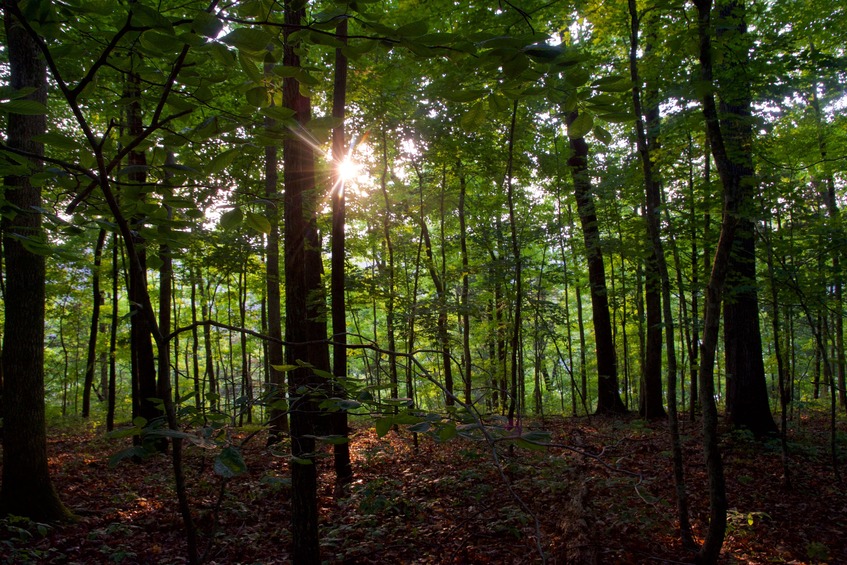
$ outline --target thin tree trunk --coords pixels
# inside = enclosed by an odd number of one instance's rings
[[[104,298],[100,289],[100,268],[102,260],[102,251],[105,243],[106,233],[105,229],[100,229],[94,251],[94,262],[92,272],[92,312],[88,345],[86,367],[83,390],[82,409],[82,418],[88,418],[90,414],[90,399],[93,386],[97,353],[97,338],[99,327],[100,307],[104,302]]]
[[[517,231],[517,219],[515,211],[513,180],[514,156],[514,139],[518,108],[518,100],[516,99],[513,105],[508,141],[507,166],[505,181],[508,206],[512,252],[514,264],[515,292],[515,301],[511,345],[511,395],[508,414],[509,425],[515,423],[518,379],[523,379],[523,373],[519,371],[518,356],[521,343],[523,290],[522,271],[522,261]]]
[[[637,144],[641,159],[645,184],[647,225],[657,273],[661,284],[662,310],[666,341],[669,422],[672,450],[680,535],[685,546],[696,547],[691,530],[685,481],[682,448],[678,425],[677,400],[677,370],[670,279],[661,234],[660,220],[661,186],[651,153],[655,145],[656,135],[648,136],[644,126],[641,96],[641,80],[639,76],[637,61],[639,26],[639,19],[635,0],[628,0],[631,22],[630,45],[630,68],[633,85],[632,95],[636,121]],[[659,125],[658,100],[652,100],[648,110],[648,123],[655,132]],[[645,51],[652,51],[649,42]],[[648,140],[653,140],[652,146]]]

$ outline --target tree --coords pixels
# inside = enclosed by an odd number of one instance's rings
[[[571,150],[571,156],[568,161],[572,174],[579,218],[581,222],[588,266],[598,373],[598,398],[597,413],[625,413],[626,409],[620,397],[617,374],[617,357],[613,341],[604,263],[600,240],[599,226],[592,193],[588,165],[588,146],[578,126],[579,111],[572,111],[567,116],[568,132]]]
[[[30,180],[41,169],[44,146],[34,138],[46,132],[47,75],[45,63],[33,38],[22,23],[24,17],[17,1],[7,1],[3,11],[9,61],[10,85],[18,97],[20,113],[9,112],[7,129],[6,149],[23,158],[2,163],[4,174],[4,207],[13,213],[3,215],[2,228],[6,279],[4,333],[2,356],[3,471],[0,492],[0,515],[17,515],[40,521],[60,521],[72,518],[54,488],[48,469],[44,396],[44,365],[45,245],[41,219],[41,188]]]
[[[724,337],[727,383],[726,417],[732,426],[748,428],[758,436],[777,431],[770,409],[763,362],[758,299],[756,283],[755,222],[759,206],[754,198],[757,182],[752,159],[752,137],[750,80],[747,65],[750,41],[748,37],[744,1],[724,0],[719,3],[718,38],[724,61],[717,76],[720,101],[721,129],[731,166],[737,171],[741,199],[739,211],[741,217],[728,269],[727,291],[724,297]]]

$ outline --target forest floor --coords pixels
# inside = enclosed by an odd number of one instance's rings
[[[477,564],[542,563],[541,550],[549,563],[690,563],[693,557],[679,542],[667,423],[646,423],[633,417],[614,419],[593,417],[537,420],[532,427],[549,431],[556,447],[539,451],[498,444],[497,459],[487,445],[459,438],[442,443],[420,433],[417,449],[410,433],[393,431],[378,439],[373,428],[355,427],[351,442],[356,478],[349,497],[335,500],[330,456],[318,462],[321,472],[319,496],[322,554],[325,563],[400,564],[464,563]],[[50,431],[49,458],[57,490],[79,519],[72,524],[54,528],[7,520],[0,522],[0,563],[186,563],[182,523],[177,510],[169,458],[159,455],[138,464],[127,460],[111,468],[109,458],[127,446],[128,439],[106,439],[101,431]],[[827,419],[818,416],[797,420],[789,433],[791,488],[786,487],[779,441],[760,442],[740,433],[725,433],[721,445],[725,464],[729,505],[729,525],[721,559],[722,563],[847,563],[847,490],[836,480],[831,463]],[[205,563],[288,563],[290,496],[286,456],[274,456],[265,446],[263,432],[242,448],[247,470],[224,485],[213,469],[217,451],[190,445],[186,451],[186,475]],[[708,513],[706,477],[698,426],[684,421],[681,426],[692,520],[697,540],[704,535]],[[842,449],[846,433],[843,418],[838,427]],[[244,435],[234,430],[232,439],[237,442]]]

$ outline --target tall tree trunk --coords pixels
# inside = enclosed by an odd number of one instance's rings
[[[60,500],[51,480],[48,466],[45,422],[44,383],[45,264],[43,255],[33,253],[25,248],[21,239],[40,241],[44,237],[41,222],[41,189],[31,183],[29,176],[7,176],[4,180],[6,206],[18,211],[13,218],[5,214],[2,219],[3,249],[6,269],[2,358],[3,469],[0,490],[0,515],[17,515],[40,521],[66,520],[72,516]],[[17,1],[9,0],[3,6],[8,61],[9,83],[12,89],[35,88],[26,98],[47,105],[46,68],[34,41],[20,23]],[[42,166],[43,145],[32,138],[46,133],[46,116],[8,113],[6,139],[9,147],[30,153],[31,172],[36,173]]]
[[[99,329],[100,306],[104,304],[104,297],[100,289],[102,252],[106,237],[106,229],[100,229],[94,251],[94,263],[92,271],[92,313],[88,345],[86,367],[83,390],[82,409],[82,418],[88,418],[90,414],[90,399],[94,381],[97,352],[97,337]]]
[[[462,279],[460,313],[462,332],[462,373],[464,384],[465,403],[469,405],[473,403],[472,392],[472,365],[470,339],[470,306],[469,302],[470,288],[470,277],[469,258],[467,240],[467,224],[466,203],[467,183],[461,161],[457,161],[456,169],[459,179],[460,189],[458,211],[460,231],[460,241],[462,268]]]
[[[332,114],[340,122],[333,131],[332,144],[332,154],[335,165],[333,171],[331,261],[331,288],[333,351],[333,375],[340,380],[333,385],[332,396],[342,396],[346,393],[340,383],[347,377],[347,342],[345,288],[345,239],[346,205],[344,179],[341,175],[339,167],[347,155],[344,120],[346,111],[346,97],[348,61],[341,48],[337,48],[335,54],[335,69]],[[333,445],[337,492],[341,495],[353,479],[349,443],[345,442]],[[332,433],[347,438],[349,434],[347,410],[338,409],[332,416]],[[397,397],[397,382],[396,361],[393,344],[389,344],[392,360],[390,366],[393,388],[393,397]],[[342,18],[336,29],[337,36],[345,45],[348,26],[348,18]],[[393,279],[393,257],[391,266]]]
[[[843,276],[841,264],[843,245],[832,245],[832,268],[834,279],[833,308],[835,321],[835,356],[838,384],[839,401],[842,409],[847,411],[847,358],[845,358],[843,301]],[[834,242],[843,242],[843,229],[841,223],[841,213],[838,205],[835,182],[829,161],[829,150],[823,122],[821,115],[820,102],[817,95],[818,85],[814,84],[811,90],[811,99],[810,103],[814,111],[817,129],[818,145],[822,165],[824,169],[824,182],[825,190],[824,199],[829,217],[833,227],[831,237]]]
[[[155,399],[158,398],[156,382],[156,357],[154,351],[149,313],[144,312],[144,308],[149,304],[146,251],[146,243],[139,233],[144,221],[139,217],[135,217],[130,220],[132,226],[131,243],[135,250],[135,257],[130,254],[128,273],[128,299],[130,306],[130,347],[132,376],[136,386],[133,390],[133,405],[135,409],[133,417],[140,416],[150,423],[162,416]],[[127,133],[131,136],[140,136],[143,131],[141,99],[141,76],[131,71],[125,78],[125,98],[132,101],[127,107]],[[147,181],[146,166],[146,154],[142,151],[131,151],[128,155],[128,166],[133,168],[128,177],[129,184],[139,189],[141,193],[138,198],[143,199]],[[154,442],[158,450],[164,450],[168,442],[158,439]],[[135,442],[141,442],[141,437],[134,436]]]
[[[442,354],[442,366],[444,378],[445,400],[445,405],[450,406],[455,404],[454,386],[448,328],[447,299],[443,280],[436,267],[429,230],[426,221],[423,204],[423,173],[416,167],[418,176],[421,202],[419,217],[423,247],[426,257],[427,266],[435,288],[438,302],[437,338]]]
[[[266,260],[265,267],[265,304],[267,320],[267,334],[271,339],[266,343],[269,380],[267,384],[271,406],[268,412],[269,444],[278,443],[289,430],[288,411],[284,408],[286,393],[286,373],[278,369],[285,364],[282,341],[282,304],[279,243],[280,239],[280,210],[281,198],[278,190],[279,178],[279,162],[278,147],[270,144],[264,148],[264,183],[266,202],[265,213],[271,227],[267,237],[265,249]],[[275,130],[278,126],[273,118],[265,117],[264,126],[266,130]],[[264,69],[265,76],[270,78],[274,63],[267,62]]]
[[[727,391],[726,416],[731,426],[748,428],[757,435],[775,433],[777,429],[771,413],[764,370],[756,279],[755,242],[755,220],[758,215],[754,199],[757,183],[752,161],[752,142],[751,97],[748,61],[750,41],[747,36],[744,0],[720,0],[717,5],[720,13],[717,38],[726,54],[717,80],[720,95],[721,129],[728,157],[737,168],[741,202],[738,210],[740,218],[728,268],[727,289],[724,299],[724,338]]]
[[[109,376],[106,427],[107,431],[112,431],[114,427],[116,396],[117,366],[117,339],[119,320],[119,276],[120,272],[119,265],[119,253],[118,234],[114,233],[111,239],[112,256],[111,275],[112,286],[109,349]]]
[[[588,145],[583,137],[570,137],[570,143],[572,154],[568,162],[572,173],[578,212],[582,226],[589,272],[598,375],[598,402],[596,410],[598,414],[617,414],[626,413],[626,408],[621,399],[618,386],[616,353],[613,340],[604,265],[600,242],[600,234],[588,168]],[[578,116],[578,111],[568,113],[566,120],[569,129]]]
[[[316,222],[317,204],[313,149],[298,135],[287,135],[283,143],[285,252],[286,312],[286,361],[290,366],[305,362],[318,371],[331,371],[326,330],[326,303],[321,281],[322,267]],[[303,366],[289,372],[290,415],[292,495],[292,560],[297,565],[320,563],[317,497],[317,466],[314,460],[315,438],[317,420],[319,395],[326,394],[326,382],[309,367]],[[291,33],[300,26],[305,16],[305,4],[291,0],[284,2],[284,20],[285,26],[283,65],[295,69],[300,67],[300,57]],[[295,111],[296,128],[304,128],[311,118],[310,99],[301,93],[299,81],[292,77],[286,77],[283,82],[283,106]]]
[[[382,170],[380,181],[380,186],[385,205],[382,228],[385,247],[387,254],[387,261],[386,270],[387,274],[386,319],[386,332],[389,362],[389,377],[392,388],[391,393],[394,398],[399,398],[397,357],[396,348],[396,323],[395,319],[396,297],[397,292],[395,276],[396,272],[395,265],[395,255],[394,244],[391,233],[391,227],[393,223],[391,204],[388,191],[388,181],[390,170],[388,158],[387,139],[387,132],[383,129],[381,142]]]
[[[514,139],[518,108],[518,100],[516,99],[513,105],[508,141],[507,166],[505,181],[508,206],[512,252],[515,268],[514,272],[515,284],[515,302],[511,343],[511,395],[508,414],[509,424],[513,424],[516,413],[516,403],[518,399],[518,379],[523,379],[523,374],[519,369],[518,357],[521,346],[522,312],[523,295],[522,262],[517,231],[517,219],[515,211],[513,181],[514,159]]]
[[[665,330],[668,378],[668,397],[669,419],[678,515],[681,537],[684,544],[691,547],[695,546],[691,530],[684,474],[682,447],[678,425],[676,389],[677,385],[677,368],[671,296],[671,283],[661,235],[660,219],[661,187],[658,173],[654,168],[654,155],[650,153],[657,145],[659,118],[658,100],[652,99],[647,109],[647,122],[653,131],[651,136],[645,129],[641,93],[641,82],[637,64],[639,21],[635,0],[628,0],[631,21],[630,46],[630,68],[633,85],[632,95],[636,121],[637,146],[640,154],[645,185],[647,225],[657,274],[660,280],[663,318]],[[651,45],[648,41],[646,52],[651,52]],[[649,400],[644,406],[650,406]]]

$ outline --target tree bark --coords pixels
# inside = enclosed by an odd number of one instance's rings
[[[727,396],[726,403],[726,418],[733,427],[741,427],[749,429],[758,436],[777,432],[770,409],[763,360],[756,275],[755,242],[755,220],[758,215],[754,199],[757,184],[752,159],[752,123],[750,81],[748,74],[749,40],[747,36],[744,2],[739,0],[720,0],[717,5],[720,13],[717,37],[725,54],[718,80],[721,119],[720,123],[728,158],[736,168],[741,201],[739,205],[740,218],[728,268],[727,287],[724,299],[724,337]]]
[[[105,229],[100,229],[94,251],[94,263],[92,271],[92,315],[91,319],[87,353],[86,370],[84,380],[82,406],[82,418],[88,418],[90,414],[90,406],[91,392],[93,387],[97,354],[97,338],[99,327],[100,307],[105,302],[100,287],[101,274],[100,269],[102,258],[102,251],[105,243],[106,235]]]
[[[44,237],[41,222],[41,189],[32,184],[28,175],[6,176],[4,197],[8,207],[17,211],[13,218],[5,214],[2,219],[3,249],[6,269],[2,361],[3,466],[0,490],[0,515],[19,515],[38,521],[63,521],[72,517],[59,498],[49,474],[45,423],[44,376],[45,257],[26,248],[25,240],[40,242]],[[3,5],[10,86],[16,90],[31,87],[36,89],[26,98],[47,105],[46,66],[33,39],[19,22],[17,1],[9,0]],[[36,156],[30,159],[31,173],[41,169],[44,146],[32,138],[46,132],[46,115],[24,115],[10,113],[7,120],[6,143]]]
[[[333,374],[338,381],[333,384],[333,396],[342,397],[346,392],[341,384],[347,376],[347,340],[345,286],[345,241],[346,203],[344,181],[338,167],[347,156],[344,120],[345,120],[348,61],[341,48],[337,48],[335,54],[335,69],[332,114],[340,123],[333,129],[332,144],[332,154],[335,165],[333,169],[331,261],[331,288],[333,351]],[[353,480],[353,471],[351,465],[349,443],[345,442],[333,445],[337,493],[342,495]],[[349,434],[347,410],[339,409],[332,414],[332,433],[347,438]],[[394,356],[394,344],[390,342],[392,361],[390,365],[393,397],[397,398],[397,383],[396,360]],[[348,19],[342,18],[336,29],[336,34],[343,43],[347,42]],[[391,319],[391,337],[393,341],[393,319]],[[393,257],[391,267],[393,280]]]
[[[568,162],[572,173],[578,213],[582,227],[589,273],[598,375],[598,402],[596,412],[600,414],[621,414],[627,411],[621,399],[618,386],[616,353],[613,340],[606,282],[605,269],[600,242],[600,235],[588,167],[588,145],[583,137],[569,138],[572,154]],[[578,111],[568,113],[566,122],[569,127],[578,116]]]

